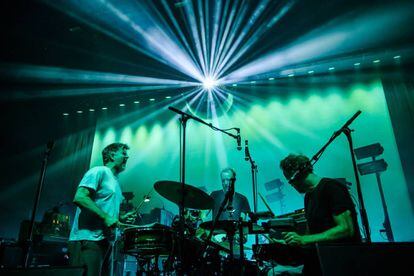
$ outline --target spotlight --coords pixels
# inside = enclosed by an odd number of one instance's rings
[[[288,77],[292,77],[296,76],[292,73],[288,75]]]
[[[399,55],[392,57],[396,60],[400,59],[402,57]]]
[[[237,84],[232,84],[233,87],[237,87]]]
[[[171,98],[171,96],[167,96],[164,98],[169,99]]]
[[[137,101],[134,101],[134,104],[139,104],[141,102]]]
[[[154,98],[150,98],[150,99],[148,100],[152,102],[156,100]]]
[[[126,105],[122,103],[118,105],[121,107],[124,107]]]
[[[69,113],[64,113],[61,115],[65,116],[69,116]]]
[[[374,60],[373,63],[377,64],[380,63],[380,59],[376,59],[378,60]]]
[[[204,80],[203,78],[202,85],[205,90],[209,90],[213,89],[218,85],[218,81],[215,79],[210,77],[206,77]]]
[[[92,108],[89,109],[90,112],[94,112],[96,110]]]
[[[102,107],[102,110],[107,110],[109,108],[105,107]]]
[[[82,114],[84,112],[81,110],[76,111],[78,114]]]
[[[252,81],[249,83],[254,84],[256,83],[256,81]]]
[[[335,67],[331,67],[327,70],[331,71],[335,70]]]
[[[315,71],[312,70],[308,71],[308,74],[313,74],[314,72]]]
[[[358,62],[353,64],[355,65],[354,66],[358,67],[359,66],[362,64]]]
[[[274,80],[274,78],[272,77],[267,80]]]

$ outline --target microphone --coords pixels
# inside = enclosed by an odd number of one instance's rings
[[[250,158],[250,156],[248,146],[248,140],[245,140],[245,159],[247,162]]]
[[[240,130],[239,128],[236,128],[237,134],[237,150],[241,151],[240,150],[242,149],[241,145],[241,141]]]
[[[52,140],[48,141],[48,142],[46,146],[46,150],[45,151],[46,155],[49,155],[50,153],[53,149],[55,145],[55,142]]]

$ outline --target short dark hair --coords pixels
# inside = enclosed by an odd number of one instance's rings
[[[307,176],[308,174],[313,172],[313,168],[308,157],[304,155],[297,154],[289,154],[288,156],[283,159],[280,163],[280,168],[282,169],[284,176],[288,179],[290,179],[295,175],[299,173],[304,176]]]
[[[123,149],[128,150],[129,148],[130,147],[126,144],[122,143],[112,143],[104,148],[102,151],[103,164],[105,165],[109,162],[111,161],[111,153],[114,153],[120,149]]]
[[[233,176],[234,179],[236,179],[236,173],[234,169],[230,167],[226,167],[228,168],[225,168],[221,171],[220,176],[225,172],[231,172]]]

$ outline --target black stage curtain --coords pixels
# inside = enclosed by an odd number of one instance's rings
[[[414,207],[414,149],[413,145],[414,133],[414,81],[407,75],[402,74],[396,77],[384,79],[382,80],[385,95],[391,119],[400,157],[408,187],[411,203]]]
[[[3,136],[0,140],[2,146],[0,150],[0,165],[2,169],[0,185],[1,189],[0,198],[0,238],[18,238],[21,221],[30,219],[40,174],[41,166],[47,142],[51,140],[55,141],[55,145],[50,155],[36,218],[36,222],[41,220],[45,211],[59,205],[62,213],[69,214],[72,220],[75,206],[71,203],[77,186],[84,173],[89,167],[96,125],[96,119],[92,117],[88,118],[71,118],[63,119],[61,113],[57,114],[44,111],[41,107],[33,106],[34,107],[10,104],[3,106],[8,109],[2,117],[1,125],[8,130],[8,135]]]

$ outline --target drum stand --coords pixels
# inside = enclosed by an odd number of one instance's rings
[[[158,266],[159,260],[159,255],[156,255],[152,257],[149,257],[143,258],[136,255],[137,263],[137,274],[135,275],[160,275],[161,273]]]

